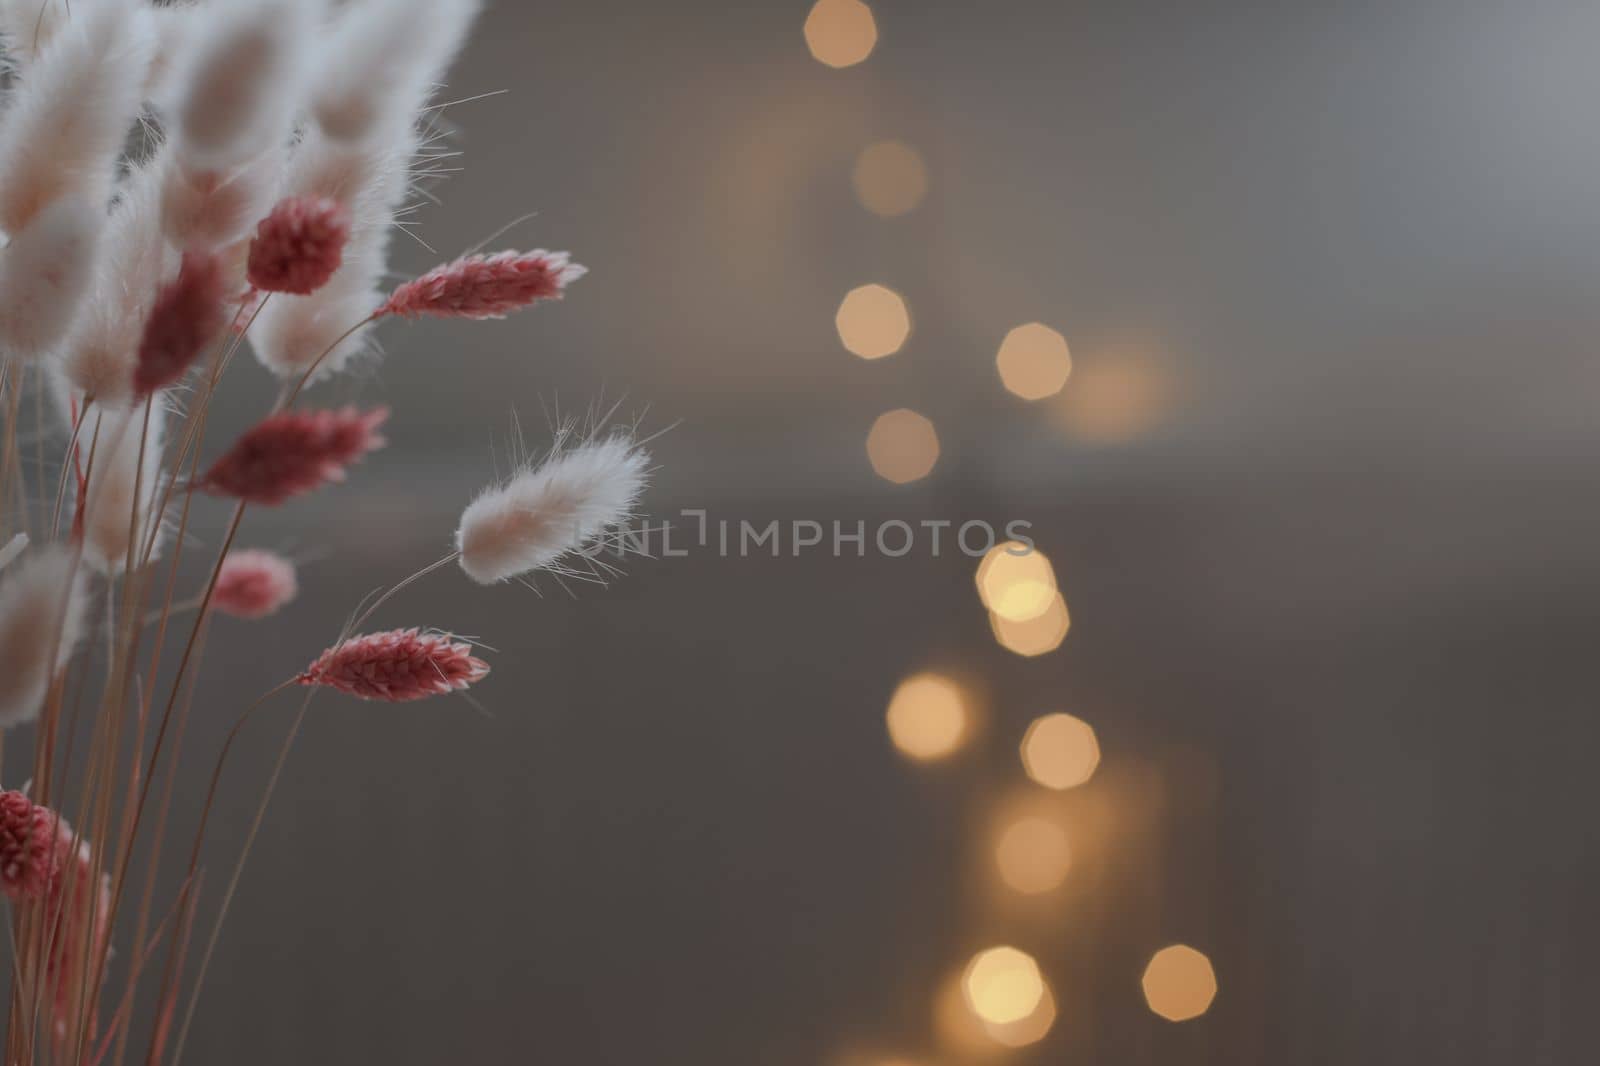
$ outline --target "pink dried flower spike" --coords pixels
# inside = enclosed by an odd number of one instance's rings
[[[281,412],[270,416],[243,435],[226,454],[215,463],[197,486],[204,491],[257,504],[274,505],[343,478],[346,467],[386,443],[378,431],[389,415],[387,407],[364,412],[348,407],[337,410]]]
[[[57,876],[62,866],[62,853],[58,847],[57,830],[59,816],[46,807],[35,804],[22,791],[0,791],[0,890],[15,903],[40,898]]]
[[[437,268],[396,289],[374,317],[460,317],[472,319],[499,319],[541,300],[560,299],[566,286],[588,272],[583,266],[571,263],[569,253],[538,250],[527,253],[508,251],[489,256],[471,255]]]
[[[326,686],[362,699],[389,702],[406,702],[463,690],[488,675],[489,664],[473,656],[471,647],[445,634],[427,633],[414,628],[357,636],[325,651],[298,680],[301,684]]]
[[[252,549],[232,552],[223,563],[213,595],[213,603],[219,611],[242,619],[253,620],[273,614],[296,597],[298,590],[297,575],[293,564],[279,555],[267,551]]]
[[[149,314],[137,355],[134,377],[135,392],[139,397],[170,386],[183,377],[209,344],[221,334],[227,326],[229,286],[223,261],[219,256],[205,252],[191,252],[184,255],[179,275],[161,290]]]
[[[251,285],[264,292],[279,292],[307,295],[321,288],[342,265],[344,249],[350,235],[352,215],[346,207],[326,197],[304,196],[286,198],[260,223],[249,254],[248,275]]]

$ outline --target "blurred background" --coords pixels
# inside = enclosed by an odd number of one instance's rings
[[[399,252],[410,275],[535,211],[499,243],[567,248],[594,271],[561,303],[508,322],[388,330],[383,364],[323,394],[393,405],[392,445],[338,490],[253,519],[241,541],[305,559],[303,600],[259,627],[218,620],[188,744],[213,751],[239,708],[326,646],[360,597],[442,555],[461,507],[505,460],[514,415],[537,447],[551,418],[600,401],[659,437],[651,524],[857,522],[1028,522],[1040,551],[1026,565],[916,549],[729,553],[684,539],[684,557],[630,560],[611,586],[481,589],[442,571],[395,599],[373,623],[442,625],[495,647],[481,714],[463,700],[387,708],[321,698],[292,758],[221,941],[190,1061],[954,1066],[971,1063],[1584,1063],[1600,1052],[1589,1014],[1600,989],[1600,855],[1593,815],[1600,400],[1595,5],[1575,2],[1264,5],[1022,0],[597,0],[567,6],[498,0],[444,97],[461,156]],[[253,726],[217,817],[219,856],[242,839],[291,706]],[[229,425],[257,412],[268,379],[252,365],[234,381]],[[198,797],[210,760],[196,758],[182,787]],[[198,533],[213,544],[225,515],[216,507]]]

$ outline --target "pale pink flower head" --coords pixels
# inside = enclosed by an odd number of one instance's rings
[[[202,491],[259,504],[274,505],[343,478],[346,468],[386,442],[378,431],[389,415],[387,407],[364,412],[348,407],[336,410],[290,411],[273,414],[243,435],[228,452],[216,462],[198,484]]]
[[[250,283],[260,291],[307,295],[321,288],[342,265],[344,248],[350,236],[352,216],[346,207],[329,198],[312,196],[286,198],[260,223],[249,254],[248,275]]]
[[[15,903],[38,899],[49,887],[61,868],[62,853],[58,846],[58,814],[43,806],[35,804],[22,791],[0,791],[0,890]]]
[[[186,252],[178,276],[160,290],[145,325],[134,371],[135,394],[142,397],[179,381],[213,340],[223,333],[228,323],[230,288],[222,257],[208,252]]]
[[[487,663],[473,656],[471,646],[446,635],[412,628],[353,637],[325,651],[298,680],[302,685],[330,687],[361,699],[388,702],[407,702],[466,689],[486,676],[490,669]]]
[[[272,552],[251,549],[231,552],[221,567],[213,596],[213,604],[224,613],[248,620],[258,619],[273,614],[296,597],[298,590],[296,570],[291,562]]]
[[[457,317],[473,319],[498,319],[538,302],[561,298],[567,285],[586,274],[586,267],[571,263],[569,253],[538,250],[527,253],[508,251],[489,256],[470,255],[437,268],[395,289],[375,317]]]

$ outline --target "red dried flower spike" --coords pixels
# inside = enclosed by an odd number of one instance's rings
[[[146,321],[134,372],[135,392],[142,396],[176,383],[201,355],[206,346],[221,334],[227,325],[229,292],[224,265],[219,256],[205,252],[191,252],[184,255],[179,275],[160,291]]]
[[[260,222],[248,258],[248,279],[254,287],[264,292],[278,292],[307,295],[321,288],[341,266],[351,227],[351,213],[342,204],[324,197],[307,196],[284,199]]]
[[[374,317],[394,315],[410,318],[425,316],[497,319],[542,300],[559,299],[567,285],[586,274],[586,268],[570,262],[569,253],[540,251],[525,253],[509,251],[489,256],[471,255],[439,267],[396,289]]]
[[[15,903],[41,897],[62,868],[63,854],[58,845],[58,815],[46,807],[35,804],[21,791],[0,791],[0,890]]]
[[[326,686],[362,699],[390,702],[407,702],[464,689],[482,679],[489,671],[489,664],[471,655],[471,647],[444,634],[426,633],[414,628],[354,637],[324,652],[298,680],[301,684]]]
[[[346,467],[386,443],[378,431],[389,415],[387,407],[364,412],[348,407],[337,410],[281,412],[270,416],[243,435],[210,469],[197,485],[202,491],[258,504],[274,505],[343,478]]]

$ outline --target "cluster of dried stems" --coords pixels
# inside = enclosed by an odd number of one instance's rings
[[[496,318],[559,296],[584,272],[560,252],[472,253],[391,289],[386,283],[389,242],[419,177],[437,166],[435,91],[477,15],[479,0],[0,0],[5,61],[0,127],[0,757],[28,777],[0,793],[0,886],[9,907],[10,993],[5,1065],[179,1062],[217,935],[292,741],[318,689],[394,703],[465,690],[489,670],[469,643],[432,628],[359,632],[375,609],[418,577],[454,563],[483,585],[571,571],[636,510],[650,459],[628,432],[562,429],[548,452],[482,492],[462,514],[453,552],[359,609],[312,664],[286,664],[285,683],[243,709],[213,760],[206,793],[184,797],[175,784],[208,627],[217,613],[255,620],[277,612],[297,593],[295,565],[272,552],[236,546],[248,509],[283,505],[338,479],[380,445],[388,410],[301,407],[307,388],[372,355],[370,333],[387,318]],[[231,748],[256,706],[295,685],[305,689],[248,832],[213,885],[214,923],[195,928],[207,855],[205,829]],[[261,390],[261,419],[219,449],[208,446],[209,412],[225,373],[245,349],[280,383]],[[189,531],[211,496],[229,501],[225,530],[197,593],[179,595]],[[175,803],[194,802],[199,827],[185,847],[165,839]],[[157,873],[166,846],[185,862],[174,898],[159,898]]]

